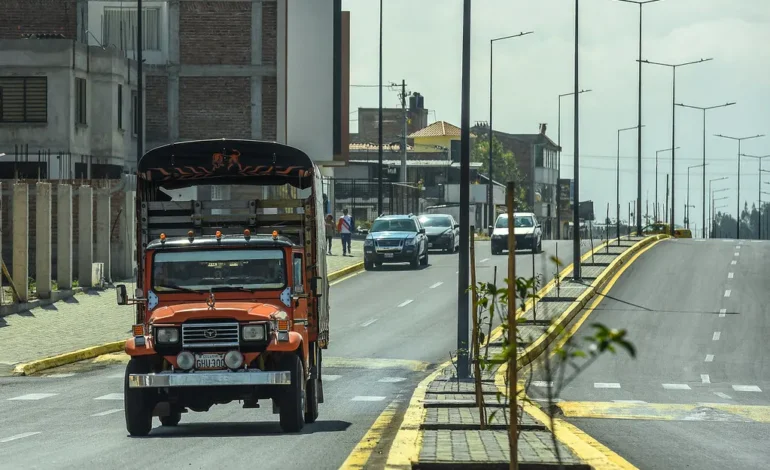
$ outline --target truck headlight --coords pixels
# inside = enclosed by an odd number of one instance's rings
[[[364,244],[364,246],[369,247],[375,246],[374,245],[374,240],[372,239],[365,239]]]
[[[407,238],[405,241],[405,245],[407,246],[411,246],[415,245],[416,239],[414,238]]]
[[[155,333],[155,340],[160,344],[176,344],[179,340],[179,330],[176,328],[156,328]]]
[[[266,337],[265,328],[264,323],[259,325],[249,325],[243,326],[242,331],[242,339],[245,341],[264,341]]]

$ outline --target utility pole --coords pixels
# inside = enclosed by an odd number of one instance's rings
[[[557,158],[557,175],[558,173],[557,182],[561,177],[561,134],[561,99],[564,97],[574,95],[574,92],[567,93],[558,95],[558,111],[557,134],[557,144],[559,148]],[[561,240],[561,198],[557,196],[557,219],[558,233],[557,240]],[[586,93],[593,91],[590,89],[578,91],[578,94]],[[557,188],[557,195],[561,189]]]
[[[738,170],[737,193],[737,201],[736,224],[736,238],[740,240],[740,221],[741,217],[740,204],[740,200],[741,158],[741,144],[743,140],[749,140],[757,138],[764,137],[764,134],[747,137],[736,137],[717,134],[714,136],[726,139],[736,141],[738,142]]]
[[[401,90],[401,95],[400,93],[402,107],[403,117],[402,153],[401,160],[401,182],[406,183],[408,179],[407,176],[407,149],[408,117],[406,105],[406,100],[407,96],[405,80],[402,79]]]
[[[770,155],[758,156],[743,154],[744,157],[753,158],[757,160],[759,164],[758,179],[758,199],[759,203],[758,214],[758,239],[762,240],[761,239],[761,224],[762,202],[762,197],[761,199],[762,189],[761,185],[762,183],[762,172],[766,170],[762,170],[762,160],[766,158],[770,158]]]
[[[666,180],[666,196],[664,208],[664,212],[666,216],[666,221],[669,222],[669,214],[668,210],[669,204],[668,206],[669,200],[669,176],[667,173]],[[671,228],[673,235],[673,225]]]
[[[380,0],[379,9],[379,87],[378,130],[378,212],[378,216],[384,213],[383,186],[383,96],[383,0]]]
[[[579,215],[580,194],[579,189],[579,98],[579,0],[575,0],[574,63],[574,136],[574,155],[573,159],[574,189],[573,218],[573,280],[578,281],[582,281],[581,266]]]
[[[137,38],[136,42],[137,72],[137,103],[136,108],[138,125],[137,134],[137,170],[139,159],[143,156],[144,133],[143,97],[144,96],[143,85],[143,37],[142,0],[137,0]]]

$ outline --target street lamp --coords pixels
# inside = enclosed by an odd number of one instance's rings
[[[726,204],[719,206],[715,206],[716,201],[728,199],[728,197],[716,198],[715,200],[712,195],[712,204],[713,210],[712,208],[713,218],[712,231],[712,235],[716,235],[715,224],[716,226],[716,211],[720,209],[728,207],[727,206],[727,204]],[[717,192],[721,191],[722,190],[718,190]]]
[[[579,0],[575,0],[575,7],[574,53],[574,116],[573,123],[574,127],[573,136],[574,142],[573,163],[574,193],[573,216],[573,280],[578,281],[582,281],[581,267],[581,254],[579,220],[579,205],[580,201],[579,180],[579,89]]]
[[[641,234],[642,225],[641,224],[641,198],[642,176],[642,64],[642,7],[647,4],[656,2],[660,0],[617,0],[626,3],[638,4],[639,8],[639,35],[638,78],[638,140],[637,197],[637,206],[636,210],[637,214],[637,234]]]
[[[378,215],[382,215],[384,212],[383,189],[383,0],[380,0],[379,5],[379,85],[378,89],[379,93],[378,122]]]
[[[561,99],[566,96],[571,96],[575,94],[575,92],[566,93],[558,95],[558,107],[557,140],[557,144],[559,148],[557,162],[557,171],[558,175],[557,182],[561,177],[560,169],[561,158],[560,126],[561,128]],[[561,198],[557,196],[557,212],[558,240],[561,240],[561,209],[560,202]],[[578,91],[578,94],[586,93],[593,91],[590,89]],[[558,189],[557,194],[558,196]]]
[[[678,103],[677,106],[694,109],[701,110],[703,113],[703,162],[704,166],[706,162],[706,112],[710,110],[731,106],[737,104],[734,102],[728,102],[726,104],[708,107],[702,107],[694,106]],[[703,222],[703,238],[705,238],[705,233],[706,231],[705,224],[706,208],[705,210],[706,187],[705,183],[706,179],[706,174],[704,168],[703,177],[703,206],[702,210]]]
[[[709,217],[710,225],[713,220],[713,194],[716,192],[726,191],[729,188],[725,188],[714,191],[712,191],[711,186],[713,182],[715,182],[728,179],[728,176],[718,178],[709,180],[709,189],[710,199],[712,199],[711,203],[709,206]],[[713,230],[709,231],[711,238],[713,235]]]
[[[620,154],[619,148],[620,146],[619,141],[621,132],[636,129],[640,126],[634,126],[621,129],[618,129],[617,134],[617,149],[616,172],[616,227],[618,242],[618,246],[620,246],[620,218],[619,214],[620,209],[619,198],[619,168]]]
[[[748,137],[740,137],[728,136],[720,134],[716,134],[715,136],[718,137],[731,140],[738,142],[738,171],[737,194],[737,202],[736,223],[737,227],[736,238],[740,240],[740,185],[741,149],[741,144],[743,140],[749,140],[764,137],[764,134],[757,135]]]
[[[713,60],[709,57],[708,59],[704,59],[676,64],[670,64],[645,60],[642,62],[649,64],[672,68],[672,147],[671,184],[671,234],[672,236],[675,226],[675,151],[676,147],[675,142],[675,120],[676,98],[676,68],[702,63]]]
[[[489,130],[488,175],[489,179],[488,184],[488,225],[491,226],[494,222],[494,206],[492,180],[493,176],[493,92],[493,46],[495,42],[527,35],[533,33],[533,31],[523,32],[518,34],[495,38],[490,40],[490,68],[489,91]]]
[[[656,150],[655,169],[655,209],[654,214],[656,223],[659,219],[658,184],[658,157],[659,153],[664,152],[670,151],[673,149],[669,148],[669,149]],[[681,147],[676,147],[677,150]]]
[[[706,163],[697,165],[689,166],[687,170],[687,201],[686,206],[687,208],[685,216],[686,216],[686,228],[689,229],[689,208],[695,206],[690,206],[689,195],[690,197],[690,169],[695,168],[704,167],[703,173],[705,176],[705,169]],[[704,193],[705,195],[705,190]]]
[[[761,220],[762,204],[761,193],[762,195],[761,186],[761,178],[763,170],[762,167],[762,160],[765,158],[770,158],[770,155],[758,156],[750,155],[746,154],[742,154],[742,156],[755,159],[759,161],[758,184],[758,190],[759,194],[758,198],[759,202],[758,219],[758,239],[762,240],[761,233]]]

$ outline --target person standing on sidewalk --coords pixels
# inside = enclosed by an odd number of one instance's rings
[[[340,217],[337,224],[337,229],[340,234],[342,244],[343,256],[352,256],[351,249],[352,222],[352,218],[348,214],[348,210],[344,208],[343,212],[343,216]]]
[[[333,217],[331,214],[327,214],[325,218],[325,232],[327,243],[327,254],[332,255],[332,242],[334,235],[335,228],[334,225]]]

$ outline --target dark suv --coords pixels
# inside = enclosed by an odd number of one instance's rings
[[[364,243],[364,266],[366,270],[370,270],[384,263],[398,263],[409,262],[412,268],[428,265],[428,245],[426,233],[416,216],[411,215],[390,215],[377,218],[373,223]]]

